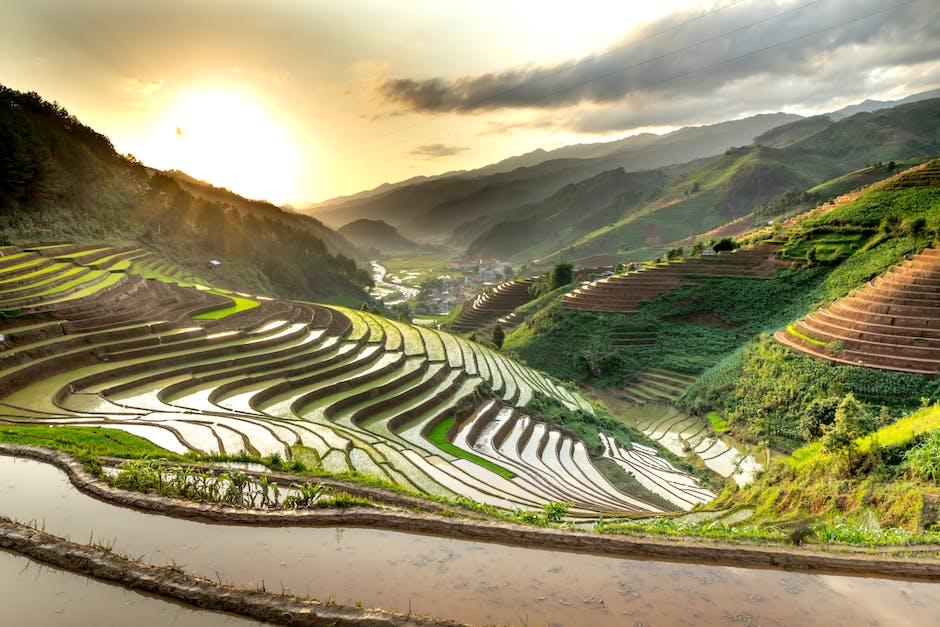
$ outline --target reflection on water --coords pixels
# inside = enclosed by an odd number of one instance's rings
[[[2,624],[13,626],[79,625],[153,627],[172,625],[178,627],[251,626],[259,623],[228,615],[192,609],[45,566],[24,557],[0,551],[0,598],[3,602]]]
[[[370,262],[374,287],[370,289],[370,294],[377,299],[382,301],[388,306],[399,304],[409,299],[416,297],[420,292],[419,288],[399,283],[391,283],[384,280],[387,273],[387,269],[376,261]]]
[[[327,599],[333,596],[339,603],[392,608],[477,623],[544,625],[722,624],[799,625],[936,625],[940,601],[940,584],[919,583],[619,559],[504,546],[369,529],[254,528],[215,526],[139,513],[104,504],[77,493],[58,469],[36,462],[0,457],[0,513],[24,521],[33,521],[50,532],[79,541],[115,541],[114,550],[158,564],[177,563],[196,574],[223,581]]]

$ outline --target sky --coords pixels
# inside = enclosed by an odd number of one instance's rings
[[[935,0],[641,0],[557,2],[549,0],[158,0],[3,0],[0,4],[0,83],[59,102],[86,124],[108,136],[119,151],[160,169],[177,169],[249,197],[297,206],[417,176],[477,167],[540,148],[612,140],[647,131],[660,132],[776,111],[813,115],[869,99],[892,100],[940,86],[940,3]]]

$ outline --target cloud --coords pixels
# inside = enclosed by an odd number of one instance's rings
[[[413,111],[431,113],[475,113],[512,108],[554,110],[587,105],[629,106],[631,102],[662,103],[673,109],[673,99],[704,99],[744,83],[757,89],[756,99],[763,99],[760,90],[782,91],[777,86],[805,82],[823,74],[831,81],[825,88],[826,96],[890,65],[904,68],[940,58],[940,3],[924,0],[898,1],[886,6],[883,0],[842,0],[796,4],[790,1],[776,4],[755,0],[702,14],[702,8],[667,15],[633,34],[626,44],[595,54],[549,66],[523,66],[500,72],[453,78],[390,78],[381,83],[377,93],[387,103]],[[845,75],[831,72],[835,61]],[[842,63],[849,56],[854,64]]]
[[[423,159],[434,159],[452,156],[468,150],[468,148],[458,146],[435,143],[433,144],[427,144],[419,146],[411,150],[408,154]]]
[[[147,80],[138,78],[129,78],[124,81],[123,88],[125,92],[136,94],[143,97],[147,97],[153,94],[161,88],[164,80],[160,79]]]

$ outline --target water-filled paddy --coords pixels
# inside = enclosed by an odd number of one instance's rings
[[[637,561],[505,546],[370,529],[260,528],[214,526],[135,512],[98,502],[75,491],[61,472],[43,463],[0,457],[0,513],[76,541],[114,542],[114,552],[138,556],[154,564],[178,563],[195,574],[243,585],[260,586],[345,603],[408,610],[475,623],[546,625],[701,624],[843,624],[934,625],[940,603],[940,584],[906,582],[660,562]]]
[[[0,583],[2,581],[3,625],[77,625],[155,627],[171,625],[177,627],[251,626],[259,623],[237,617],[192,608],[134,592],[40,564],[25,557],[0,551]]]

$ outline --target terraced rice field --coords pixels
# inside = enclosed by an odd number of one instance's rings
[[[517,280],[507,281],[498,285],[490,291],[485,291],[466,303],[457,318],[450,326],[453,331],[464,333],[479,329],[498,320],[509,327],[519,323],[516,317],[511,315],[515,309],[532,300],[528,290],[534,279],[528,278]]]
[[[571,501],[574,516],[659,510],[639,496],[620,492],[596,469],[584,445],[518,412],[538,391],[574,409],[593,413],[591,405],[578,393],[481,345],[433,329],[421,328],[351,309],[256,298],[252,308],[239,308],[231,296],[176,283],[188,281],[182,270],[139,251],[65,246],[54,249],[2,249],[0,284],[10,288],[0,294],[0,418],[9,422],[100,426],[127,431],[174,452],[275,454],[288,459],[297,454],[333,473],[359,472],[440,497],[464,496],[505,509],[539,509],[548,501]],[[683,509],[704,495],[650,450],[638,451],[608,440],[608,453],[630,459],[631,470],[654,478],[649,487]],[[429,434],[447,420],[446,445],[437,446]],[[106,260],[132,262],[118,270],[81,265]],[[671,476],[684,486],[681,498],[660,480]],[[37,274],[36,264],[55,269]]]
[[[584,284],[564,296],[563,303],[567,309],[618,312],[637,312],[640,304],[649,301],[659,295],[685,285],[694,285],[704,278],[739,277],[760,279],[772,277],[776,267],[787,264],[774,258],[780,245],[768,243],[761,243],[749,249],[722,253],[712,256],[689,257],[681,261],[657,264],[634,272],[602,278]]]
[[[681,456],[695,456],[701,459],[708,468],[719,475],[732,478],[739,486],[752,482],[754,473],[762,467],[767,458],[766,452],[754,450],[732,439],[715,434],[706,419],[689,415],[670,405],[651,401],[643,405],[638,405],[625,411],[618,412],[618,416],[628,424],[636,428],[674,454]],[[606,454],[622,464],[621,458],[635,459],[645,450],[635,444],[630,456],[618,455],[616,447],[610,445]],[[688,498],[698,493],[689,493]]]
[[[643,404],[650,402],[657,403],[673,403],[678,400],[696,377],[681,373],[659,369],[651,368],[639,373],[636,381],[628,385],[620,392],[626,399],[634,403]],[[638,336],[643,334],[638,332]]]
[[[940,246],[934,246],[895,267],[827,308],[815,312],[774,335],[778,342],[802,353],[837,363],[935,375],[940,369]]]

